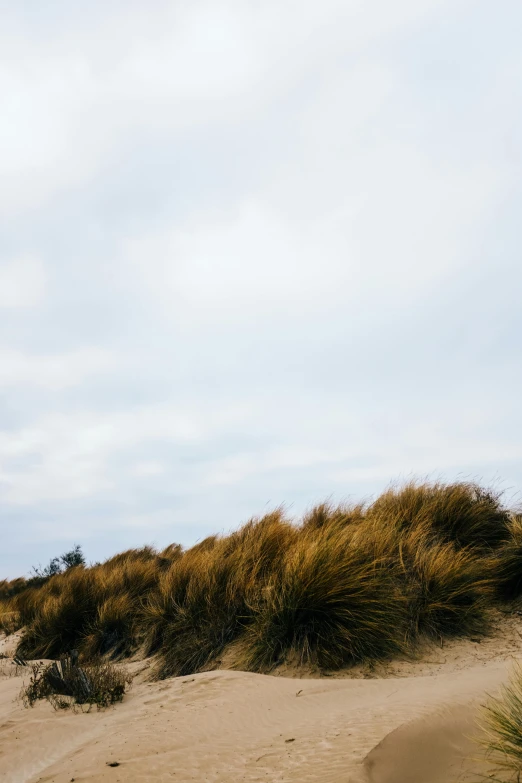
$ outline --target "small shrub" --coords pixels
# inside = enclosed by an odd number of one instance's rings
[[[85,566],[86,562],[82,551],[80,545],[76,545],[73,549],[61,555],[60,559],[60,563],[63,568],[66,569],[79,566]]]
[[[73,567],[84,566],[86,561],[80,546],[76,544],[73,549],[64,553],[58,557],[52,558],[48,565],[44,568],[38,567],[33,567],[32,571],[37,579],[47,579],[63,572],[63,571]]]
[[[132,678],[126,671],[108,662],[98,661],[82,667],[78,666],[75,657],[65,656],[60,661],[49,664],[39,663],[32,663],[29,682],[22,688],[21,697],[25,707],[32,707],[38,700],[45,699],[56,709],[64,709],[80,705],[96,705],[99,710],[122,700],[127,688],[131,685]]]

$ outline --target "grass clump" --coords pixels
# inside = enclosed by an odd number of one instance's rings
[[[285,554],[280,571],[269,581],[264,595],[259,596],[253,607],[253,621],[246,634],[242,664],[249,670],[267,670],[290,656],[300,664],[311,664],[327,669],[368,659],[373,660],[392,655],[404,649],[407,613],[406,600],[399,590],[392,571],[385,562],[373,559],[362,549],[353,545],[347,535],[338,529],[327,537],[308,528]]]
[[[94,613],[93,596],[94,572],[78,568],[56,576],[40,589],[37,604],[28,608],[30,613],[34,610],[34,615],[16,651],[22,658],[56,658],[78,645],[79,635],[88,620]]]
[[[27,627],[17,653],[26,658],[56,658],[75,648],[88,658],[107,653],[117,656],[131,653],[139,643],[139,605],[157,585],[162,573],[174,561],[164,554],[159,554],[149,547],[119,554],[102,564],[89,568],[78,566],[53,576],[36,593],[27,591],[13,599],[20,613],[20,622]],[[178,551],[172,549],[174,560],[178,558]]]
[[[123,700],[124,694],[132,682],[132,678],[124,669],[106,661],[99,660],[80,667],[74,654],[49,664],[38,662],[32,664],[29,682],[22,687],[21,698],[25,707],[32,707],[39,700],[45,699],[56,709],[66,709],[81,705],[95,706],[100,710]]]
[[[504,601],[509,601],[514,600],[522,596],[522,514],[514,514],[511,519],[509,527],[510,533],[509,539],[505,542],[499,550],[496,562],[497,574],[496,573],[497,592],[500,599]]]
[[[461,549],[451,543],[441,544],[423,540],[417,535],[409,538],[401,552],[401,560],[408,599],[410,623],[409,636],[413,640],[423,635],[441,640],[445,637],[468,636],[472,635],[479,636],[487,633],[493,593],[493,584],[488,563],[475,557],[474,553],[468,549]]]
[[[221,654],[225,647],[239,636],[251,621],[252,613],[250,606],[251,598],[263,590],[269,578],[280,566],[285,550],[298,533],[285,517],[281,508],[259,519],[250,520],[240,531],[224,538],[212,537],[190,549],[165,572],[155,592],[151,594],[143,609],[143,623],[146,628],[147,648],[149,652],[159,651],[158,676],[186,675],[206,667]]]
[[[514,782],[519,783],[522,777],[522,667],[517,664],[508,684],[503,686],[499,697],[490,700],[488,704],[483,708],[483,717],[482,724],[485,733],[481,741],[495,767],[495,774],[502,775],[502,783]],[[487,780],[501,781],[490,775]]]
[[[421,483],[413,481],[400,488],[391,488],[382,494],[368,509],[368,518],[380,521],[381,525],[396,528],[400,530],[422,529],[446,542],[451,542],[461,547],[495,548],[510,538],[509,524],[510,520],[509,512],[501,505],[501,494],[489,489],[485,489],[472,482],[460,482],[446,485],[441,483]]]

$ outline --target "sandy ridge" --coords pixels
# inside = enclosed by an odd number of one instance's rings
[[[454,780],[471,781],[469,755],[475,751],[468,737],[475,724],[477,708],[507,677],[513,658],[522,657],[522,624],[519,617],[504,618],[495,636],[481,643],[466,641],[439,648],[430,646],[419,661],[399,661],[373,671],[349,670],[340,677],[296,677],[297,672],[283,669],[275,677],[223,669],[154,683],[147,682],[149,662],[135,662],[132,666],[137,673],[134,686],[121,705],[101,713],[76,714],[56,713],[44,702],[27,711],[15,700],[21,685],[20,677],[0,676],[0,774],[4,783],[68,783],[72,781],[176,781],[308,783],[450,783]],[[116,760],[118,767],[106,766]]]

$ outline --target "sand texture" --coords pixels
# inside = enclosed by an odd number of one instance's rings
[[[269,782],[330,783],[446,783],[477,780],[477,772],[487,770],[471,737],[475,734],[477,709],[506,679],[514,659],[522,658],[521,618],[507,615],[499,624],[494,637],[481,641],[454,642],[444,647],[428,646],[417,661],[399,661],[372,670],[363,668],[342,672],[341,676],[319,677],[286,668],[271,676],[222,669],[153,683],[147,681],[151,663],[135,661],[129,666],[136,674],[132,689],[121,704],[101,712],[80,713],[56,712],[45,701],[28,710],[17,699],[24,677],[14,675],[14,665],[7,659],[0,661],[0,779],[5,783],[104,781],[135,783],[149,781]],[[10,639],[2,641],[1,652],[10,653]]]

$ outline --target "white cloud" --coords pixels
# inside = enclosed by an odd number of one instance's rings
[[[107,462],[112,455],[127,452],[144,443],[158,441],[175,444],[194,443],[204,444],[206,440],[241,424],[248,415],[248,406],[243,403],[215,410],[207,403],[202,406],[187,404],[176,406],[143,406],[135,408],[128,407],[119,413],[97,415],[91,412],[46,415],[30,426],[15,432],[0,432],[0,485],[4,502],[23,505],[28,505],[45,501],[85,497],[116,488],[121,480],[125,481],[126,476],[115,474]],[[129,471],[129,475],[136,475],[136,464]],[[156,460],[151,466],[157,473],[159,468]],[[143,475],[143,463],[137,473]],[[150,462],[145,471],[151,472]]]
[[[64,354],[48,355],[29,355],[21,352],[0,347],[0,389],[21,386],[26,387],[30,386],[56,391],[81,384],[89,377],[110,371],[114,371],[116,364],[116,358],[107,351],[97,348],[88,348]]]
[[[161,462],[150,460],[152,461],[146,461],[138,462],[130,469],[133,475],[139,478],[145,478],[151,476],[156,476],[164,474],[166,471],[166,467]]]
[[[0,209],[8,215],[43,204],[57,192],[84,186],[110,166],[144,132],[174,133],[196,127],[230,126],[251,116],[253,111],[265,110],[303,78],[303,73],[315,66],[322,71],[341,57],[354,56],[381,39],[418,23],[449,4],[447,0],[397,0],[392,5],[386,0],[340,2],[335,0],[320,3],[267,2],[260,5],[234,1],[217,4],[208,1],[184,5],[156,4],[154,13],[124,4],[107,10],[106,5],[93,6],[89,17],[70,27],[58,17],[45,31],[20,22],[15,11],[6,15],[0,37],[4,65],[0,69],[3,121],[0,136],[0,171],[3,181]]]
[[[83,535],[104,536],[107,550],[126,547],[129,527],[135,543],[151,529],[168,530],[175,510],[172,538],[210,532],[217,522],[229,525],[273,500],[305,503],[337,491],[375,491],[399,474],[453,472],[510,465],[516,482],[521,462],[516,337],[520,332],[518,243],[519,175],[516,151],[520,129],[520,53],[514,33],[508,35],[509,3],[494,9],[472,0],[429,0],[219,1],[128,3],[91,4],[50,3],[42,14],[12,6],[4,15],[0,32],[2,115],[0,134],[0,215],[8,254],[0,264],[0,389],[5,430],[0,433],[0,495],[5,518],[25,518],[44,537],[57,536],[67,514]]]
[[[442,170],[416,151],[386,144],[371,165],[368,158],[339,163],[339,179],[333,187],[346,183],[337,207],[327,214],[308,220],[289,219],[284,215],[283,194],[279,192],[280,209],[275,208],[269,194],[263,193],[226,216],[200,215],[184,227],[161,234],[125,240],[124,251],[141,290],[149,290],[168,315],[176,321],[197,328],[269,318],[323,315],[343,307],[363,314],[371,305],[373,322],[386,312],[378,307],[393,298],[397,306],[404,305],[474,261],[478,223],[486,221],[506,190],[506,172],[481,164],[469,171]],[[289,203],[302,200],[300,175],[297,170],[292,182],[277,183]],[[320,202],[322,190],[316,183],[311,189]]]
[[[261,483],[267,475],[314,470],[316,479],[335,492],[366,482],[384,486],[391,480],[423,476],[437,477],[443,467],[443,478],[454,477],[463,470],[480,471],[483,467],[522,459],[522,446],[507,439],[482,437],[471,432],[465,440],[451,436],[450,427],[424,434],[424,440],[420,440],[417,433],[391,426],[388,434],[389,444],[363,426],[359,432],[352,431],[349,446],[341,447],[335,443],[332,430],[325,421],[325,434],[333,441],[330,448],[312,445],[318,441],[310,438],[309,443],[244,453],[215,460],[206,472],[202,483],[208,487],[218,486],[241,487],[254,477]],[[346,422],[340,418],[338,424],[339,430],[346,431]],[[489,482],[492,476],[474,476]],[[422,421],[418,421],[418,429],[422,431]],[[358,461],[364,466],[353,466]]]
[[[0,308],[30,308],[36,306],[42,302],[45,296],[46,288],[46,278],[44,264],[40,259],[33,257],[21,257],[0,262]]]

